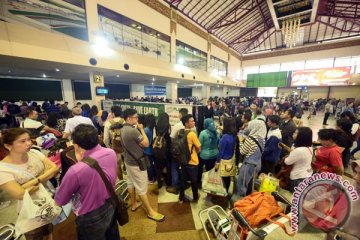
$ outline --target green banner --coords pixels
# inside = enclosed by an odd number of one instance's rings
[[[157,119],[159,115],[160,114],[164,112],[165,112],[165,104],[151,103],[144,102],[124,101],[115,101],[117,100],[109,101],[106,100],[102,102],[103,104],[103,109],[109,112],[110,112],[112,106],[121,106],[123,112],[125,109],[132,108],[136,110],[138,114],[145,114],[152,113]]]
[[[248,74],[247,77],[247,87],[287,87],[287,82],[288,74],[287,70],[282,72],[265,73],[253,74]]]

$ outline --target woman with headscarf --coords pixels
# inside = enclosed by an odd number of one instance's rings
[[[261,167],[261,157],[264,147],[265,141],[263,135],[263,122],[255,120],[250,122],[253,124],[249,124],[248,128],[249,134],[245,139],[240,145],[240,154],[244,156],[244,160],[240,168],[237,183],[237,196],[243,197],[251,193],[252,188],[253,190],[254,178],[259,174]]]
[[[203,169],[204,165],[207,172],[213,168],[214,168],[218,152],[218,147],[219,139],[214,122],[211,118],[207,118],[206,120],[205,118],[204,125],[205,129],[201,132],[199,136],[199,140],[201,144],[201,151],[199,154],[200,159],[199,166],[198,183],[200,187],[201,185],[201,179],[203,171]]]
[[[171,140],[170,135],[171,131],[171,127],[170,123],[169,116],[168,114],[164,112],[159,115],[157,123],[155,128],[156,132],[156,136],[163,136],[165,140],[166,143],[167,153],[162,159],[158,158],[155,159],[155,165],[157,178],[158,186],[159,190],[161,188],[163,184],[161,179],[163,170],[165,167],[167,171],[166,182],[167,186],[171,186],[171,159],[170,154]]]

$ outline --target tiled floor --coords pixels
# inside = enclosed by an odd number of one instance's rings
[[[208,197],[204,192],[200,191],[200,200],[196,203],[191,203],[191,208],[196,230],[161,233],[156,233],[156,223],[146,218],[145,210],[142,207],[135,212],[129,212],[130,216],[130,222],[125,226],[120,228],[121,239],[131,240],[150,239],[182,240],[193,239],[201,239],[205,240],[206,236],[199,217],[199,212],[215,204],[220,204],[224,205],[222,199],[212,198]],[[307,225],[294,237],[290,238],[279,228],[272,232],[266,239],[272,240],[293,239],[295,240],[324,239],[326,234]],[[154,185],[149,185],[149,198],[152,206],[157,209],[158,203],[178,202],[178,195],[167,193],[164,187],[157,191],[157,184]],[[60,240],[64,239],[69,240],[76,239],[75,227],[73,222],[74,218],[73,217],[60,226],[55,226],[55,233],[54,240]],[[0,226],[10,222],[15,222],[16,218],[15,208],[17,203],[13,202],[7,207],[2,209],[0,204]],[[309,126],[313,129],[314,140],[317,140],[317,131],[322,128],[322,114],[318,114],[317,116],[312,116],[312,119],[307,120],[305,114],[303,118],[304,126]],[[335,120],[330,116],[328,128],[335,127]],[[0,192],[0,203],[9,199],[5,194]],[[291,193],[284,191],[280,192],[290,199],[291,199]],[[190,187],[186,192],[186,195],[191,197],[192,195]],[[360,159],[360,152],[358,152],[356,156]]]

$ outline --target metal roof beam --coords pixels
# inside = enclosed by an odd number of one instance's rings
[[[255,29],[257,28],[250,28],[249,30],[244,33],[240,36],[239,36],[233,40],[229,42],[229,46],[230,45],[238,43],[237,41],[242,39],[248,35],[248,34],[253,32],[255,31],[259,32],[260,31]]]
[[[208,29],[210,31],[216,26],[222,22],[223,20],[227,19],[230,15],[234,13],[234,11],[236,12],[241,6],[247,2],[247,0],[244,0],[239,2],[229,10],[217,20],[212,24],[211,23],[211,27],[210,25]]]
[[[238,22],[242,19],[244,18],[256,9],[257,9],[257,6],[253,6],[252,8],[247,11],[249,12],[247,12],[237,19],[234,20],[222,25],[218,25],[218,26],[212,28],[212,30],[218,29],[221,28],[234,24]]]
[[[247,50],[250,51],[256,49],[258,47],[267,40],[276,32],[274,28],[273,30],[270,34],[269,31],[271,29],[267,30],[267,37],[266,37],[260,42],[252,48]],[[271,46],[271,41],[269,39],[269,41]],[[272,49],[271,47],[270,45],[270,49]]]
[[[323,20],[318,19],[317,21],[320,23],[330,27],[335,28],[335,29],[340,31],[343,32],[352,32],[352,29],[346,30],[339,28],[338,27],[333,25],[326,22],[321,21]]]
[[[201,24],[211,16],[212,16],[213,13],[220,9],[225,3],[224,1],[220,6],[214,9],[215,10],[211,12],[211,14],[210,14],[199,23]],[[212,5],[209,9],[210,9],[218,3],[219,1],[216,2],[216,3]],[[225,9],[233,3],[231,2],[223,9]],[[207,30],[209,31],[208,28]]]

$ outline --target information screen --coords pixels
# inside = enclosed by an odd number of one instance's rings
[[[108,88],[100,87],[96,87],[96,95],[101,95],[99,96],[107,95],[109,92]]]
[[[257,97],[276,97],[277,95],[277,89],[279,88],[275,87],[259,87],[258,90]]]

